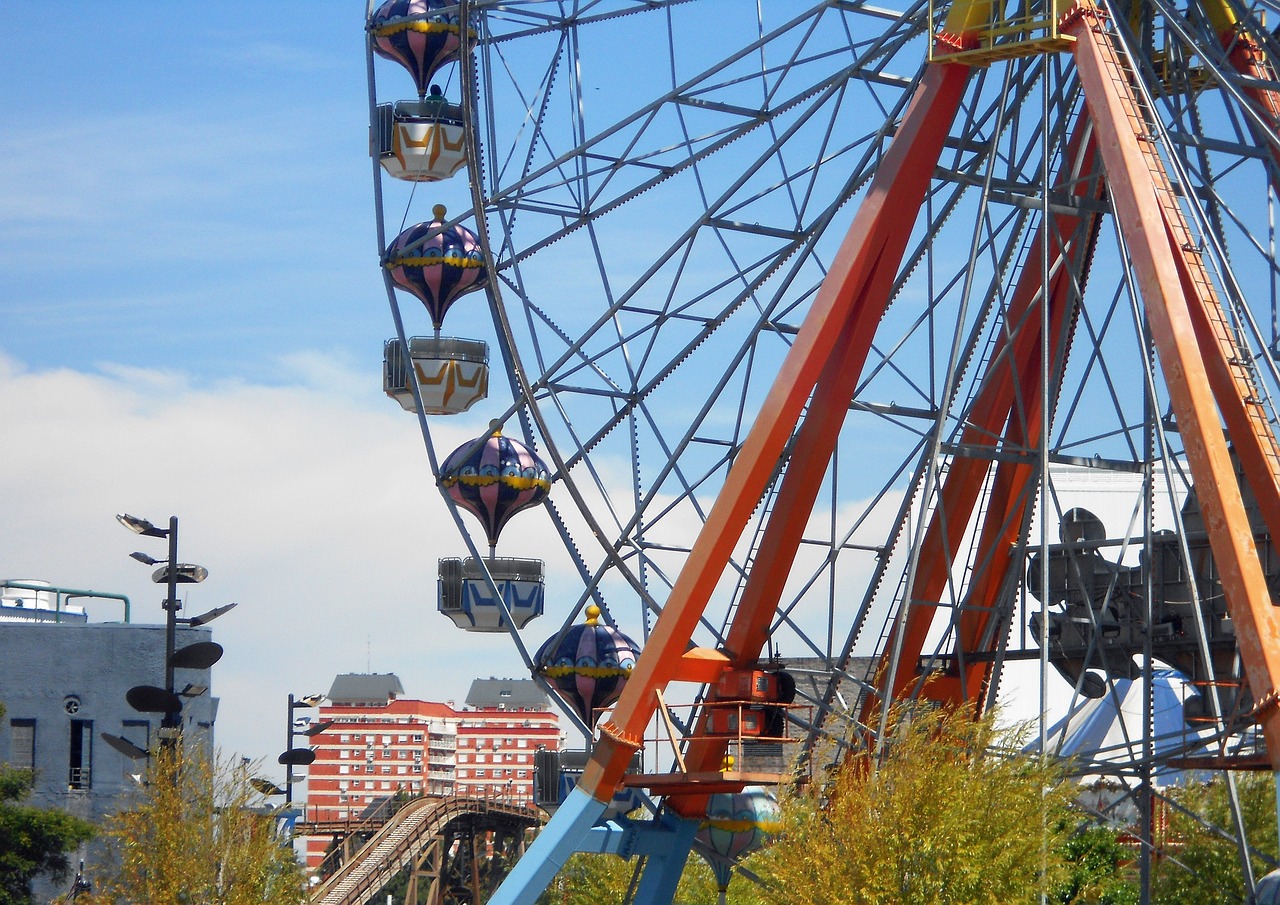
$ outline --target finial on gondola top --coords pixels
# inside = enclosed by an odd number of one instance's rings
[[[499,429],[488,436],[469,441],[452,452],[441,466],[439,481],[456,503],[477,517],[482,523],[492,552],[505,523],[515,514],[540,503],[546,498],[551,485],[549,469],[529,448],[519,441],[503,436]]]
[[[368,26],[376,54],[405,66],[413,78],[420,99],[426,97],[433,76],[443,65],[457,60],[461,44],[457,3],[446,0],[388,0],[373,13]]]
[[[489,275],[478,238],[473,232],[459,224],[445,227],[447,211],[443,205],[433,207],[433,219],[410,227],[401,233],[385,251],[383,266],[387,268],[395,285],[414,295],[423,303],[432,319],[433,326],[438,333],[448,308],[462,295],[481,289],[488,284]]]

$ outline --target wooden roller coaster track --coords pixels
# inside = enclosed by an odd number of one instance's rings
[[[539,812],[527,807],[485,799],[452,797],[448,798],[426,798],[413,801],[394,814],[358,851],[311,893],[310,902],[314,905],[365,905],[401,871],[418,865],[434,853],[438,874],[439,863],[445,855],[446,830],[452,824],[465,820],[483,830],[504,829],[518,837],[517,847],[523,850],[523,830],[538,824],[541,819]],[[441,901],[438,891],[431,901]]]

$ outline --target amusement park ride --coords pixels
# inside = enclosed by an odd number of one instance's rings
[[[438,608],[464,630],[507,634],[531,674],[557,695],[591,751],[583,773],[491,902],[532,903],[574,850],[640,854],[635,901],[667,903],[691,848],[707,853],[722,875],[771,817],[770,796],[749,786],[785,778],[749,769],[752,742],[793,742],[798,765],[829,751],[877,750],[893,703],[915,700],[987,710],[1018,686],[1035,685],[1042,721],[1058,698],[1067,713],[1167,664],[1197,691],[1195,754],[1224,769],[1260,757],[1280,771],[1280,571],[1270,538],[1280,527],[1280,451],[1275,438],[1280,281],[1273,223],[1280,183],[1280,45],[1264,24],[1272,0],[954,2],[830,0],[812,5],[713,3],[618,0],[582,3],[390,0],[368,13],[370,119],[379,248],[396,335],[385,347],[384,390],[418,418],[430,467],[469,555],[440,562]],[[1150,840],[1154,739],[1149,705],[1143,733],[1119,761],[1095,764],[1138,802],[1138,838]],[[485,301],[501,367],[491,376],[486,342],[440,335],[446,313],[479,331]],[[435,444],[479,410],[488,426],[443,457]],[[520,632],[547,609],[564,621],[533,654]],[[519,540],[544,558],[498,558],[499,535],[519,515]],[[434,333],[410,337],[401,292],[423,302]],[[644,789],[651,819],[615,817],[621,790]],[[401,79],[408,68],[418,100],[382,102],[383,78]],[[797,689],[791,658],[819,664],[814,692]],[[673,761],[666,772],[632,772],[640,751]],[[1075,488],[1102,481],[1109,486],[1105,513]],[[489,550],[478,548],[459,509],[480,519]]]

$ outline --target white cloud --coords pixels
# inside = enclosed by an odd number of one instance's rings
[[[66,369],[33,371],[0,355],[0,417],[5,453],[0,459],[0,499],[4,500],[5,542],[0,549],[0,577],[129,594],[137,622],[160,622],[160,594],[145,569],[127,557],[135,549],[162,556],[161,541],[131,536],[115,523],[114,513],[126,511],[161,523],[173,514],[180,518],[180,557],[207,566],[211,577],[186,595],[188,612],[199,612],[230,600],[242,605],[213,626],[227,653],[214,672],[214,692],[222,698],[218,735],[222,747],[275,763],[286,694],[327,690],[336,672],[372,670],[399,674],[411,696],[462,701],[472,676],[520,675],[520,665],[507,638],[465,634],[435,612],[437,558],[462,554],[463,547],[433,484],[414,419],[375,391],[355,391],[373,382],[318,355],[302,355],[302,382],[270,387],[238,381],[199,387],[179,370],[156,371],[113,364],[91,373]],[[442,445],[478,432],[476,424],[448,425]],[[89,603],[94,620],[119,618],[118,604]],[[540,539],[538,549],[499,549],[509,555],[542,555],[549,543]],[[528,642],[535,648],[543,632],[531,627]]]

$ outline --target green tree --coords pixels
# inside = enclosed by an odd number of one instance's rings
[[[0,764],[0,905],[26,905],[31,902],[30,883],[39,874],[49,874],[56,879],[65,876],[68,866],[67,854],[93,835],[93,825],[59,810],[46,810],[19,804],[30,792],[34,783],[34,771]],[[0,718],[5,714],[5,707],[0,703]]]
[[[758,892],[768,905],[850,905],[929,902],[933,905],[1032,902],[1059,883],[1064,873],[1061,843],[1074,825],[1069,806],[1075,789],[1062,781],[1058,766],[1048,760],[994,752],[1019,750],[1018,738],[996,729],[991,717],[975,721],[967,710],[945,708],[897,712],[891,722],[890,742],[875,770],[867,758],[848,760],[827,785],[783,798],[781,834],[752,863],[765,882]]]
[[[1066,877],[1050,897],[1050,901],[1062,905],[1138,905],[1140,898],[1139,886],[1133,875],[1132,862],[1136,853],[1121,842],[1116,832],[1108,827],[1088,825],[1082,827],[1063,841],[1059,850],[1065,862]]]
[[[1167,829],[1160,840],[1152,885],[1153,901],[1162,905],[1213,905],[1244,902],[1246,892],[1231,813],[1227,785],[1222,778],[1206,783],[1190,783],[1172,790],[1169,796]],[[1277,835],[1274,780],[1271,772],[1252,773],[1242,772],[1235,775],[1248,842],[1253,850],[1274,857],[1277,850]],[[1255,854],[1251,859],[1255,879],[1260,878],[1275,866]]]
[[[575,854],[570,857],[557,875],[538,900],[538,905],[622,905],[629,887],[635,866],[635,860],[626,860],[615,855]]]
[[[253,806],[257,799],[244,766],[201,756],[199,749],[179,747],[152,752],[148,784],[136,805],[111,819],[107,833],[112,853],[107,876],[98,878],[92,902],[137,905],[175,905],[179,903],[231,905],[301,905],[305,900],[305,882],[290,845],[276,834],[273,815]]]

